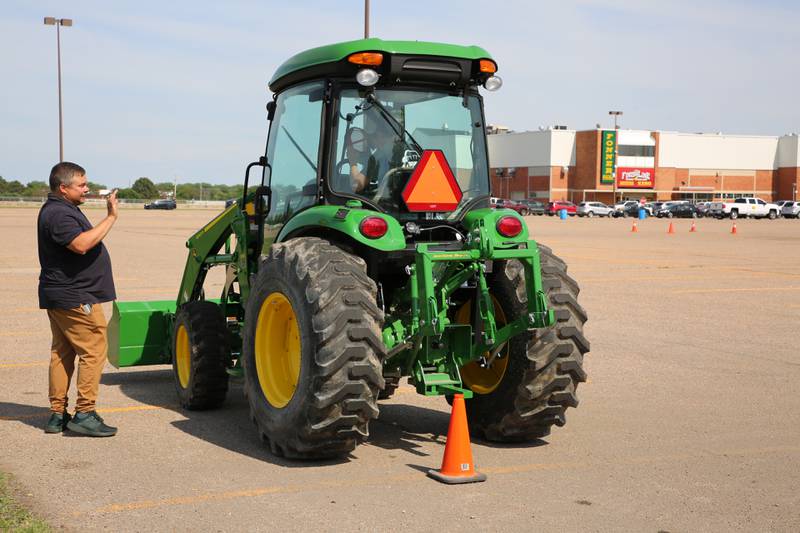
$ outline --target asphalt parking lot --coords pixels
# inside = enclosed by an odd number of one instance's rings
[[[440,466],[449,416],[445,400],[420,398],[407,385],[381,406],[381,417],[371,425],[371,439],[342,462],[292,463],[270,455],[255,435],[239,385],[234,386],[222,410],[186,413],[177,406],[169,367],[105,370],[100,393],[101,414],[120,429],[118,436],[104,440],[42,433],[47,416],[47,366],[50,337],[46,314],[37,308],[36,210],[27,208],[0,208],[0,286],[6,299],[6,319],[0,333],[0,469],[14,474],[22,488],[22,500],[54,526],[68,530],[156,531],[339,531],[453,530],[682,531],[799,531],[800,523],[800,220],[738,220],[736,236],[727,220],[698,220],[695,233],[689,233],[692,220],[673,220],[675,234],[666,233],[669,220],[639,220],[637,234],[630,231],[633,220],[528,217],[533,236],[559,253],[582,288],[581,301],[590,315],[585,332],[592,346],[586,365],[590,380],[579,388],[580,406],[567,412],[567,424],[542,441],[513,447],[473,441],[476,468],[489,476],[486,483],[445,487],[424,476],[427,469]],[[185,239],[215,215],[214,211],[124,211],[107,240],[120,300],[174,299],[186,256]],[[86,210],[95,223],[103,216],[102,210]]]

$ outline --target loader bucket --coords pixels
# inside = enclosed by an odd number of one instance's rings
[[[176,311],[176,300],[133,302],[114,302],[112,317],[108,325],[108,359],[116,368],[141,365],[164,364],[171,363],[170,346],[173,319]]]

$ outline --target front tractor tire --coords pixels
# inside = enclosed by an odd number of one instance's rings
[[[504,357],[496,360],[491,368],[480,368],[475,361],[461,368],[465,384],[476,394],[466,404],[471,432],[478,437],[497,442],[514,442],[529,441],[549,435],[552,425],[564,426],[566,408],[578,406],[576,390],[579,383],[587,380],[583,365],[584,356],[590,349],[589,343],[582,333],[587,314],[577,301],[579,286],[567,273],[566,264],[547,247],[539,245],[543,283],[550,308],[554,310],[556,322],[552,327],[521,334],[512,338],[504,349]],[[502,322],[514,320],[527,312],[524,272],[522,264],[517,259],[496,263],[494,272],[489,280],[489,287],[493,297],[499,326]]]
[[[173,332],[173,373],[176,390],[180,404],[185,408],[191,410],[213,409],[221,405],[227,393],[229,376],[226,370],[226,365],[230,357],[229,338],[224,318],[218,304],[206,301],[191,301],[182,306],[176,316]]]
[[[384,385],[382,363],[385,353],[381,335],[383,314],[376,304],[377,286],[367,275],[365,262],[322,239],[307,237],[272,245],[268,256],[262,261],[247,304],[243,352],[246,393],[252,418],[262,438],[274,454],[294,459],[323,459],[345,455],[368,436],[368,422],[378,416],[377,398]]]

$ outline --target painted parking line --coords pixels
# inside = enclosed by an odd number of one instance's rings
[[[41,335],[43,331],[39,330],[34,331],[32,330],[26,330],[24,331],[16,331],[0,332],[0,337],[15,337],[31,335]]]
[[[144,500],[106,505],[86,512],[72,512],[73,517],[88,515],[121,513],[130,511],[231,500],[276,494],[303,493],[334,488],[357,488],[378,485],[385,486],[386,482],[401,483],[430,483],[422,473],[414,473],[386,477],[382,476],[357,479],[313,482],[299,485],[269,486],[243,490],[214,492],[196,495]],[[637,465],[702,459],[711,457],[722,458],[776,454],[800,454],[800,446],[773,446],[756,448],[677,454],[620,458],[620,460],[591,463],[582,462],[537,463],[479,468],[481,472],[493,475],[510,475],[541,470],[563,470],[574,469],[583,470],[607,466],[616,466]]]
[[[127,412],[146,411],[168,409],[174,409],[178,407],[176,403],[173,405],[141,405],[121,407],[98,408],[95,410],[99,413],[120,413]],[[0,416],[0,420],[17,421],[47,417],[51,414],[49,409],[43,409],[39,412],[23,415]]]
[[[45,361],[41,361],[37,362],[33,362],[11,363],[0,363],[0,369],[11,368],[39,367],[44,366],[49,366],[49,362]]]
[[[791,287],[773,287],[737,288],[721,288],[699,289],[691,289],[677,290],[669,291],[675,294],[680,294],[713,293],[739,292],[784,291],[796,291],[800,290],[800,287],[795,286]]]

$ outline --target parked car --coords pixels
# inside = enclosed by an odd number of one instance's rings
[[[627,205],[623,208],[614,211],[612,215],[614,217],[620,217],[624,218],[631,217],[638,217],[640,209],[643,209],[638,202],[634,202]]]
[[[666,208],[659,211],[657,217],[662,218],[699,218],[703,217],[703,213],[694,205],[689,203],[680,203],[678,204],[674,204]]]
[[[520,202],[512,200],[506,199],[497,199],[493,206],[494,207],[500,209],[500,208],[511,209],[523,216],[528,215],[529,211],[527,204]]]
[[[237,199],[229,199],[225,201],[225,208],[227,208],[237,202]]]
[[[775,202],[779,209],[779,216],[783,216],[782,214],[782,210],[784,206],[784,205],[793,203],[793,201],[789,200],[782,200]]]
[[[661,202],[659,208],[653,211],[652,216],[658,216],[659,212],[665,210],[674,205],[678,205],[685,204],[689,205],[691,203],[686,200],[673,200],[669,201]]]
[[[708,212],[708,208],[709,209],[712,202],[704,201],[706,202],[699,202],[694,205],[698,208],[697,209],[705,216]]]
[[[551,216],[557,215],[561,210],[566,210],[568,215],[575,215],[577,211],[577,206],[573,203],[569,201],[554,201],[548,203],[546,207],[546,213]]]
[[[619,202],[614,205],[614,209],[618,211],[621,211],[632,206],[638,206],[640,201],[628,200],[626,201]]]
[[[736,219],[742,217],[765,218],[774,219],[778,217],[780,211],[777,205],[772,203],[768,203],[759,198],[749,197],[737,198],[732,202],[715,202],[710,205],[708,212],[708,216],[714,216],[718,218],[730,217],[732,219]]]
[[[144,205],[144,209],[162,209],[169,210],[176,209],[176,204],[175,200],[169,199],[160,199]]]
[[[614,208],[608,206],[600,202],[581,202],[576,209],[576,214],[581,217],[585,216],[591,218],[595,216],[610,216],[615,211]]]
[[[528,206],[528,214],[533,215],[545,215],[545,203],[535,200],[523,200],[519,202]]]
[[[649,216],[654,216],[655,212],[657,211],[661,204],[661,202],[646,202],[643,207],[647,212]]]
[[[786,201],[783,205],[781,211],[781,216],[788,218],[795,218],[800,219],[800,202]]]

